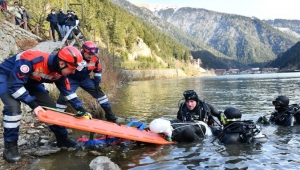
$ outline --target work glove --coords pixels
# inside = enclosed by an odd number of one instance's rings
[[[77,109],[77,112],[75,116],[77,118],[81,118],[92,119],[92,117],[90,113],[86,112],[84,108],[81,107]]]

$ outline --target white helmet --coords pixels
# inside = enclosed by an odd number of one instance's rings
[[[159,118],[158,119],[154,119],[149,125],[150,130],[155,133],[162,133],[168,136],[168,137],[172,137],[172,133],[173,129],[171,125],[170,121]]]

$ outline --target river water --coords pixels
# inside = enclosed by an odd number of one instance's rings
[[[256,121],[260,115],[269,114],[273,109],[271,102],[277,95],[282,94],[289,96],[291,105],[300,101],[300,73],[285,73],[275,74],[269,74],[229,75],[197,78],[142,81],[131,82],[129,85],[120,89],[115,97],[111,99],[113,109],[116,114],[123,117],[134,117],[139,120],[147,123],[156,118],[175,119],[178,108],[178,101],[183,97],[182,92],[189,89],[194,89],[202,100],[213,105],[220,110],[224,110],[227,106],[234,106],[238,108],[242,111],[243,115],[242,119],[251,119]],[[268,141],[262,144],[221,145],[216,142],[212,143],[214,137],[206,137],[202,142],[186,144],[170,145],[151,145],[147,144],[135,145],[137,144],[118,146],[110,150],[103,150],[103,155],[107,156],[122,169],[135,169],[133,170],[158,169],[170,170],[177,169],[276,169],[299,169],[300,163],[299,157],[300,153],[300,126],[288,127],[279,127],[275,125],[263,126],[262,132],[267,135]],[[39,168],[52,169],[88,169],[89,162],[96,156],[90,156],[79,157],[75,156],[75,152],[66,151],[54,155],[42,157],[37,165]]]

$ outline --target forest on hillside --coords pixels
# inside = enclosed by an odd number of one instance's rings
[[[103,48],[107,48],[108,51],[116,55],[120,56],[121,60],[125,62],[128,60],[128,53],[130,53],[134,44],[139,36],[145,43],[151,49],[152,53],[162,58],[168,65],[168,68],[172,66],[175,59],[185,62],[189,60],[190,52],[188,48],[162,32],[150,24],[143,21],[137,17],[132,15],[128,12],[112,3],[108,0],[70,0],[66,1],[56,0],[40,0],[38,1],[22,0],[22,3],[29,12],[31,16],[31,24],[37,24],[45,30],[49,30],[49,24],[46,20],[47,15],[50,13],[51,9],[57,10],[61,7],[65,12],[67,8],[74,10],[80,19],[80,28],[84,30],[84,32],[88,34],[91,40],[95,39]],[[158,61],[151,59],[144,59],[150,56],[140,56],[135,60],[140,60],[137,62],[147,62],[158,63]],[[147,65],[143,67],[153,67],[158,68],[162,65]],[[67,1],[68,5],[65,5]]]
[[[300,57],[299,59],[300,53],[300,42],[297,43],[285,52],[280,54],[277,59],[271,62],[266,66],[270,67],[276,67],[283,71],[287,71],[300,70]]]

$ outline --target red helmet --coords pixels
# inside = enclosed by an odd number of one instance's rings
[[[72,69],[78,69],[76,70],[81,71],[84,66],[83,58],[81,52],[76,48],[72,46],[67,46],[63,48],[58,52],[58,57],[62,60],[66,62],[68,67]]]
[[[90,53],[94,55],[98,53],[98,48],[96,44],[94,42],[90,41],[86,41],[82,46],[84,52],[86,52]]]

